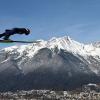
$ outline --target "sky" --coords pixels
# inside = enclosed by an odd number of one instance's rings
[[[11,39],[16,40],[25,40],[29,41],[41,39],[47,40],[53,37],[56,37],[69,36],[73,39],[77,41],[85,43],[89,43],[97,41],[100,41],[100,0],[0,0],[0,33],[2,33],[6,30],[4,29],[10,29],[16,27],[23,27],[28,28],[31,30],[31,34],[29,36],[21,35],[15,35],[11,37]],[[17,43],[11,44],[5,44],[0,43],[0,48],[18,44]]]

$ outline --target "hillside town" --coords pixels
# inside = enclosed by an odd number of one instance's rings
[[[99,86],[97,89],[97,85],[93,84],[89,84],[89,85],[84,86],[80,89],[75,90],[71,91],[60,91],[44,90],[35,90],[25,91],[9,92],[0,93],[0,100],[100,100],[100,90]]]

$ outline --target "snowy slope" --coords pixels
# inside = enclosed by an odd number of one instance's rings
[[[32,66],[33,66],[34,65],[34,66],[34,69],[36,65],[35,66],[34,64],[35,64],[37,63],[32,63],[32,64],[31,66],[30,60],[34,58],[34,54],[35,56],[39,51],[40,50],[44,48],[47,48],[51,50],[52,52],[52,54],[55,50],[56,47],[58,50],[57,52],[59,53],[62,48],[65,52],[67,52],[71,53],[77,57],[81,60],[83,60],[83,58],[89,63],[91,64],[93,61],[91,62],[89,57],[91,56],[92,57],[100,62],[100,46],[97,45],[100,43],[90,44],[86,44],[80,43],[72,39],[68,36],[64,36],[66,37],[56,38],[55,37],[47,41],[41,40],[41,42],[40,43],[30,44],[26,45],[14,46],[2,49],[0,52],[0,64],[1,66],[5,66],[5,63],[9,63],[8,62],[10,58],[10,64],[6,64],[11,66],[11,62],[14,62],[14,65],[18,67],[19,70],[23,70],[24,68],[24,72],[31,71]],[[99,67],[95,66],[97,67],[92,66],[94,67],[90,67],[90,69],[96,73],[98,73],[98,71]],[[0,67],[2,71],[3,69],[4,71],[4,67]],[[30,64],[29,68],[28,66],[27,68],[27,64]],[[94,62],[96,62],[95,60]],[[15,63],[16,61],[16,65]],[[42,63],[44,63],[43,61]]]
[[[26,89],[37,87],[38,88],[55,88],[55,87],[59,88],[59,86],[63,88],[64,86],[64,88],[68,86],[69,89],[70,85],[72,87],[76,87],[76,85],[81,85],[79,84],[94,82],[99,82],[100,80],[97,78],[100,77],[100,42],[98,42],[91,44],[86,44],[80,43],[72,39],[68,36],[63,37],[57,38],[55,37],[47,41],[41,40],[42,41],[38,43],[34,43],[26,45],[18,45],[5,48],[0,50],[0,85],[0,89],[3,90],[5,89],[8,90],[12,88],[13,89],[23,88]],[[67,81],[67,85],[65,84]],[[76,82],[76,84],[73,83]],[[51,82],[52,80],[52,84]]]

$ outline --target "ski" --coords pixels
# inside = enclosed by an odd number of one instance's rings
[[[22,41],[10,40],[0,40],[0,43],[15,43],[13,42],[22,43],[39,43],[41,41]]]

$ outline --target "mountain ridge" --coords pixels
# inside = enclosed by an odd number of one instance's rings
[[[32,46],[36,47],[34,46],[38,47],[36,49],[46,48],[46,47],[51,49],[52,48],[56,47],[57,45],[59,49],[63,49],[68,51],[72,51],[73,47],[75,50],[73,50],[73,52],[80,53],[78,49],[81,49],[79,50],[83,49],[84,51],[81,53],[85,54],[83,53],[87,54],[92,51],[94,51],[94,49],[98,49],[99,47],[100,46],[96,46],[100,44],[100,42],[90,43],[92,44],[86,44],[80,43],[72,39],[68,36],[63,36],[65,37],[58,38],[54,37],[47,41],[41,40],[41,42],[39,43],[37,43],[33,44],[35,43],[32,44],[19,46],[20,47],[16,46],[8,47],[8,49],[12,50],[11,49],[13,50],[14,48],[18,49],[16,48],[22,49],[19,51],[24,51],[22,50],[26,48],[24,47],[28,48],[28,46],[30,46],[30,50]],[[4,49],[6,52],[7,48]]]

